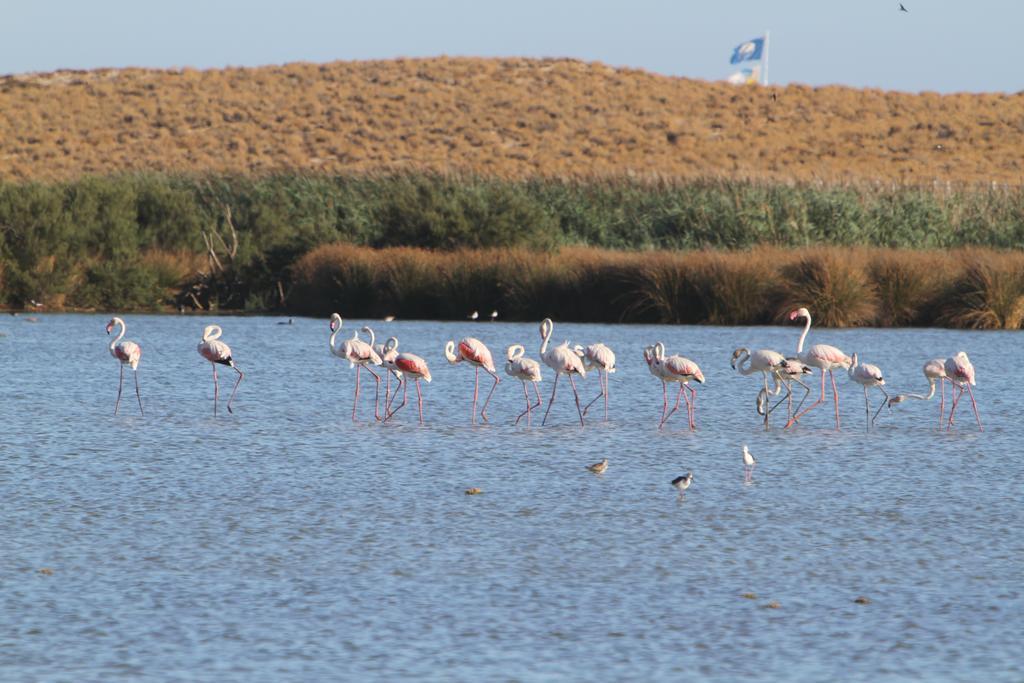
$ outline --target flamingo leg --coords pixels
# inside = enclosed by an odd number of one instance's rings
[[[533,384],[537,401],[532,407],[534,409],[538,409],[542,406],[542,401],[538,386],[535,381]],[[528,427],[530,424],[530,416],[528,413]]]
[[[233,413],[232,406],[233,401],[239,385],[244,378],[244,373],[236,366],[232,366],[238,374],[239,376],[233,389],[231,395],[227,404],[227,408],[229,413]]]
[[[975,400],[973,396],[973,392],[969,383],[965,385],[972,403],[973,410],[979,427],[979,431],[983,431],[982,425]]]
[[[673,408],[665,415],[663,417],[661,424],[659,427],[660,429],[668,420],[679,408],[680,400],[683,396],[684,385],[680,384],[679,392],[678,392],[676,401]],[[689,403],[689,399],[687,397],[687,403]]]
[[[354,421],[356,421],[356,412],[360,390],[360,372],[363,366],[356,364],[356,377],[354,398],[353,402],[352,419]]]
[[[398,407],[388,413],[384,420],[386,421],[392,417],[402,408],[406,405],[407,399],[407,387],[408,381],[407,377],[404,376],[398,380],[400,385],[396,386],[395,396],[397,396],[399,387],[400,386],[402,389],[402,401]]]
[[[478,397],[479,373],[479,365],[475,369],[475,382],[474,387],[473,402],[471,412],[471,420],[472,424],[476,424],[476,408]]]
[[[529,427],[530,421],[531,404],[530,399],[526,385],[526,382],[521,380],[522,386],[524,392],[524,396],[526,408],[523,412],[518,415],[515,421],[514,425],[518,425],[519,422],[524,415],[528,416],[528,425]]]
[[[889,405],[889,396],[882,386],[878,386],[878,389],[882,392],[884,397],[884,401],[879,407],[872,418],[871,422],[872,426],[873,426],[883,408]],[[891,413],[891,406],[890,411]]]
[[[217,372],[215,363],[211,363],[213,369],[214,393],[214,415],[216,418],[217,412],[217,406],[219,395],[218,383]]]
[[[391,414],[391,407],[398,394],[398,390],[402,383],[401,377],[393,370],[388,370],[388,385],[390,382],[390,378],[393,374],[396,379],[396,391],[391,395],[389,401],[386,397],[385,414],[384,421],[386,421],[388,416]]]
[[[695,414],[697,395],[696,390],[687,383],[683,386],[688,389],[690,393],[690,400],[688,403],[690,427],[691,431],[695,431],[696,427],[695,418]]]
[[[769,395],[768,384],[768,376],[766,372],[762,372],[764,389],[766,400]],[[765,410],[764,419],[764,427],[766,431],[769,429],[769,416],[772,409],[767,409],[769,410]]]
[[[138,375],[137,371],[133,371],[135,382],[135,386],[136,392],[141,414],[144,415],[143,405],[142,404],[140,390],[139,391]]]
[[[863,388],[865,408],[866,428],[870,432],[870,418],[869,405],[867,391],[867,386],[864,384]]]
[[[555,374],[555,380],[553,384],[553,388],[551,396],[549,399],[549,403],[544,417],[542,421],[542,426],[546,425],[546,420],[554,401],[557,388],[558,380],[561,374],[557,372]]]
[[[386,417],[390,404],[390,380],[392,372],[388,369],[385,373],[386,382],[385,385],[385,417]]]
[[[665,420],[666,412],[668,410],[667,387],[667,383],[662,379],[663,389],[663,407],[661,415],[659,422],[659,429],[660,429]]]
[[[833,390],[836,425],[836,429],[840,430],[839,405],[839,401],[837,389],[833,372],[830,368],[828,372]]]
[[[581,425],[581,427],[584,426],[583,413],[580,403],[578,393],[576,388],[572,374],[570,373],[568,377],[573,390],[576,404],[577,407]]]
[[[419,379],[417,376],[416,380],[416,387],[418,402],[419,411],[419,415],[420,425],[424,424],[423,411],[423,402],[420,385]]]
[[[807,398],[811,392],[811,387],[809,386],[799,379],[794,378],[792,381],[794,381],[801,385],[805,389],[805,394],[798,403],[795,409],[796,412],[799,412],[800,408]]]
[[[954,421],[954,414],[959,400],[962,395],[964,390],[961,384],[959,393],[952,397],[951,402],[951,410],[949,418],[947,425],[947,432],[952,425]]]
[[[117,415],[122,393],[123,381],[123,371],[124,367],[123,364],[119,364],[120,366],[120,371],[119,386],[117,398],[115,405],[114,415]]]
[[[494,377],[494,382],[482,408],[480,414],[484,422],[488,421],[486,411],[492,396],[500,380],[497,374],[486,371]]]
[[[826,380],[824,371],[821,372],[821,393],[820,398],[802,412],[798,411],[796,415],[790,419],[784,428],[788,428],[813,409],[825,402],[825,384]]]
[[[939,378],[941,394],[940,397],[939,430],[943,429],[942,428],[944,415],[945,391],[945,378]]]
[[[605,400],[605,419],[607,422],[608,416],[608,411],[607,380],[607,373],[600,370],[598,370],[598,377],[600,389],[600,393],[583,408],[583,415],[585,416],[592,405],[603,397]]]
[[[374,377],[376,383],[375,404],[375,419],[380,422],[381,419],[379,409],[379,392],[381,380],[381,377],[368,366],[364,368]]]

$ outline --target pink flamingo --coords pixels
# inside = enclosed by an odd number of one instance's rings
[[[652,352],[653,356],[650,362],[652,372],[656,374],[663,383],[663,416],[659,425],[659,430],[679,408],[680,398],[686,398],[689,427],[691,431],[695,431],[695,414],[696,390],[688,385],[691,380],[703,384],[705,379],[698,365],[694,362],[684,357],[677,355],[665,357],[665,350],[664,343],[659,341],[653,347]],[[679,383],[680,387],[674,407],[666,415],[667,403],[667,385],[670,381]],[[690,397],[685,396],[684,389],[690,391]]]
[[[789,313],[789,320],[805,318],[806,323],[797,345],[797,356],[800,361],[809,366],[819,368],[822,374],[821,387],[821,395],[818,400],[802,412],[790,419],[786,426],[788,428],[801,417],[817,406],[825,402],[825,376],[826,370],[832,383],[835,408],[836,429],[840,428],[838,392],[836,386],[833,370],[838,368],[848,369],[852,361],[847,355],[835,347],[823,344],[817,344],[810,347],[807,351],[803,350],[804,342],[812,323],[809,311],[805,308],[800,308]]]
[[[604,397],[605,421],[608,421],[608,374],[615,372],[616,357],[613,351],[603,343],[599,342],[585,347],[576,344],[573,350],[582,360],[586,371],[597,369],[598,373],[598,378],[601,389],[597,396],[582,409],[584,417],[592,405],[600,398]]]
[[[863,387],[864,392],[865,406],[866,428],[870,430],[882,409],[888,405],[890,398],[883,387],[885,383],[882,371],[877,366],[870,364],[859,364],[857,352],[852,357],[852,362],[848,370],[849,377]],[[886,398],[879,406],[873,417],[869,417],[868,388],[877,387]]]
[[[354,332],[352,338],[344,341],[340,346],[336,346],[335,340],[343,325],[343,321],[339,313],[333,313],[330,319],[330,330],[329,347],[332,354],[349,361],[351,367],[356,367],[356,380],[352,416],[352,420],[355,421],[360,389],[360,371],[364,368],[373,376],[376,382],[375,411],[375,419],[380,420],[379,405],[379,391],[381,378],[369,366],[382,364],[381,358],[373,348],[374,335],[372,330],[367,327],[361,328],[370,335],[370,344],[358,338],[358,332]]]
[[[517,344],[507,347],[507,361],[505,367],[506,374],[518,379],[522,382],[526,404],[526,409],[516,418],[515,425],[520,421],[523,415],[527,415],[529,427],[531,423],[531,410],[541,407],[542,401],[537,384],[542,381],[541,371],[539,363],[532,359],[524,358],[525,348]],[[527,382],[533,383],[536,395],[537,403],[532,405],[527,388]]]
[[[770,349],[760,349],[752,352],[742,347],[735,350],[732,355],[731,366],[742,375],[747,376],[759,371],[763,377],[763,393],[766,397],[770,392],[768,385],[768,379],[770,375],[776,378],[776,387],[782,390],[775,372],[786,362],[782,354]],[[764,410],[764,428],[768,429],[770,410]],[[758,407],[761,406],[761,393],[759,393]]]
[[[387,354],[388,359],[386,363],[389,368],[396,371],[399,377],[403,393],[403,398],[401,404],[386,415],[385,421],[391,419],[407,402],[407,385],[410,378],[416,382],[420,424],[424,424],[423,411],[423,400],[419,380],[421,379],[431,383],[431,375],[425,360],[417,355],[405,352],[397,353],[398,342],[397,338],[392,336],[386,341],[385,350],[394,351],[394,354]],[[396,386],[396,397],[398,390]]]
[[[944,365],[946,376],[954,386],[959,388],[959,392],[952,400],[952,405],[947,426],[947,431],[952,426],[956,407],[965,389],[969,394],[980,432],[983,430],[975,399],[971,387],[976,384],[974,368],[966,353],[962,351],[951,357],[946,359]]]
[[[136,342],[128,340],[121,341],[126,332],[126,324],[120,317],[114,317],[107,323],[106,330],[108,336],[116,325],[120,325],[120,333],[110,342],[109,349],[112,356],[120,362],[120,374],[118,394],[114,414],[117,414],[122,394],[124,366],[128,365],[134,372],[136,393],[140,409],[140,413],[144,414],[138,382],[137,368],[141,357],[141,348]]]
[[[217,370],[218,363],[232,368],[239,374],[227,405],[228,412],[232,414],[232,403],[238,388],[245,375],[235,364],[230,347],[219,339],[223,332],[219,325],[210,325],[204,328],[202,340],[197,347],[197,351],[202,357],[210,362],[213,369],[214,392],[214,416],[216,416],[219,393]]]
[[[940,386],[940,398],[939,429],[941,430],[944,418],[945,384],[948,380],[945,369],[945,359],[937,358],[926,362],[923,367],[923,372],[929,383],[929,391],[928,395],[914,394],[902,394],[894,396],[889,400],[890,407],[907,399],[930,400],[934,395],[937,382]]]
[[[482,420],[487,423],[486,409],[497,386],[501,382],[495,368],[491,353],[484,343],[474,337],[467,337],[460,340],[458,344],[458,354],[455,354],[455,341],[447,341],[445,348],[445,356],[449,363],[454,364],[464,361],[475,367],[475,379],[472,410],[471,416],[473,425],[476,423],[476,410],[479,386],[479,370],[482,368],[493,377],[494,381],[491,389],[480,413]]]
[[[542,343],[540,350],[540,355],[543,362],[555,371],[555,379],[552,392],[542,425],[546,424],[546,420],[554,401],[559,377],[562,373],[567,375],[573,389],[581,426],[584,426],[583,412],[581,407],[577,390],[573,378],[573,373],[585,378],[586,370],[580,357],[569,348],[567,341],[549,350],[548,345],[553,332],[553,323],[550,318],[546,318],[541,322],[540,329]]]

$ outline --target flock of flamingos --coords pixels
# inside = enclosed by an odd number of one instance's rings
[[[941,391],[939,426],[952,427],[956,407],[966,390],[980,431],[982,426],[971,386],[975,385],[975,371],[965,351],[948,358],[927,360],[922,369],[929,384],[929,394],[903,394],[891,396],[885,391],[882,371],[875,365],[859,362],[856,352],[851,357],[830,344],[814,344],[805,350],[804,344],[812,323],[809,311],[802,307],[789,313],[789,320],[805,319],[805,325],[792,358],[770,349],[735,349],[731,366],[744,376],[760,372],[763,382],[755,403],[767,430],[770,414],[784,402],[788,405],[786,429],[826,400],[826,373],[831,383],[837,430],[840,426],[835,370],[844,370],[864,391],[866,423],[869,429],[883,408],[909,399],[928,400],[934,396],[937,383]],[[415,382],[420,420],[423,424],[423,399],[419,380],[432,381],[427,361],[416,354],[398,351],[398,339],[392,336],[383,344],[376,344],[373,330],[363,327],[370,341],[360,339],[358,330],[352,337],[337,343],[343,320],[337,312],[330,317],[329,351],[356,368],[353,417],[355,421],[360,389],[360,373],[364,368],[376,381],[375,419],[389,421],[407,404],[408,381]],[[603,343],[570,347],[568,341],[549,347],[554,325],[549,318],[540,323],[540,360],[556,374],[543,425],[555,399],[559,377],[565,374],[572,387],[581,426],[590,407],[603,397],[605,421],[608,417],[608,375],[616,371],[615,353]],[[678,355],[666,356],[665,345],[660,341],[643,348],[643,356],[652,375],[663,383],[663,405],[659,423],[659,430],[680,407],[681,400],[685,400],[689,429],[695,430],[696,389],[690,383],[703,384],[704,376],[696,362]],[[472,420],[476,422],[481,368],[494,379],[479,415],[487,422],[487,407],[500,380],[490,350],[476,338],[468,337],[446,343],[445,358],[452,364],[464,362],[475,369]],[[541,409],[542,401],[537,385],[542,379],[540,362],[526,357],[524,345],[516,344],[507,348],[505,372],[522,383],[526,409],[516,417],[515,425],[525,416],[530,425],[533,411]],[[219,397],[217,365],[234,369],[238,376],[226,406],[229,411],[244,374],[236,365],[230,347],[220,339],[223,330],[217,325],[207,325],[196,351],[213,367],[215,416]],[[126,323],[115,316],[106,327],[108,335],[117,327],[119,332],[109,345],[110,352],[120,363],[120,376],[115,415],[121,399],[125,365],[134,372],[139,409],[143,410],[137,372],[142,350],[137,343],[125,339]],[[585,377],[588,370],[599,373],[600,394],[582,406],[573,376]],[[813,373],[813,367],[821,370],[821,394],[816,401],[801,411],[802,405],[812,390],[801,378]],[[875,387],[885,396],[874,415],[870,414],[868,390]],[[386,381],[383,416],[380,409],[381,375],[372,368],[382,366]],[[669,409],[668,382],[680,384],[673,407]],[[945,384],[952,384],[950,415],[945,419]],[[793,383],[806,390],[799,403],[793,408]],[[391,376],[399,383],[391,393]],[[400,388],[402,396],[400,405],[394,406]],[[533,384],[535,402],[526,386]],[[780,398],[771,406],[772,397]]]

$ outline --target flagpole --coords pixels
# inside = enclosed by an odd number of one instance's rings
[[[764,56],[762,66],[762,85],[768,85],[767,74],[768,60],[769,38],[769,31],[765,30],[764,52]]]

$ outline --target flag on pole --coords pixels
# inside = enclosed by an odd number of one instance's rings
[[[761,60],[765,42],[765,37],[758,37],[740,44],[735,48],[730,60],[730,64],[737,64],[744,61],[756,61]]]
[[[761,74],[761,67],[756,65],[751,67],[741,69],[741,70],[730,75],[727,80],[730,83],[735,85],[756,84],[760,82]]]

